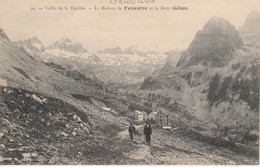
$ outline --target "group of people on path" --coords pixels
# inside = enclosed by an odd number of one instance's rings
[[[147,121],[144,127],[143,132],[145,136],[146,142],[149,146],[151,142],[151,139],[152,129],[150,124],[149,121]],[[130,136],[130,138],[132,141],[135,133],[136,128],[134,127],[132,123],[130,123],[130,125],[128,129]]]

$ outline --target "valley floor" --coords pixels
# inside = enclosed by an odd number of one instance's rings
[[[73,107],[77,105],[83,108],[86,107],[82,101],[72,100],[71,104],[67,104],[57,99],[50,99],[46,97],[47,106],[36,98],[41,96],[26,91],[3,88],[1,88],[0,105],[1,103],[0,122],[1,129],[0,140],[0,164],[38,164],[79,164],[83,165],[90,164],[96,165],[115,164],[124,164],[129,165],[136,164],[166,164],[177,165],[187,164],[191,165],[200,164],[220,164],[224,165],[239,164],[243,164],[252,165],[259,164],[259,154],[257,146],[253,149],[244,145],[231,142],[225,140],[206,137],[197,132],[183,128],[167,131],[157,126],[153,125],[153,131],[151,145],[146,145],[143,133],[143,125],[136,125],[137,133],[132,142],[129,138],[127,117],[116,115],[112,112],[105,111],[91,106],[87,106],[86,110],[91,111],[89,115],[91,122],[88,126],[87,123],[90,120],[85,120],[83,114]],[[26,99],[30,99],[30,108],[25,111],[27,105],[23,105]],[[63,107],[64,111],[58,111],[61,104]],[[69,115],[73,111],[74,116]],[[82,120],[78,120],[79,115]],[[4,93],[8,91],[12,93]]]
[[[217,142],[210,144],[202,140],[207,140],[207,138],[201,138],[194,133],[194,137],[193,138],[186,136],[189,132],[185,130],[181,132],[165,131],[159,127],[154,129],[152,137],[152,144],[148,146],[145,142],[144,136],[136,136],[133,143],[138,149],[133,149],[129,152],[124,152],[125,156],[135,160],[136,164],[163,164],[184,165],[191,164],[195,165],[202,164],[212,165],[219,164],[231,165],[240,164],[258,164],[257,157],[258,157],[257,153],[251,150],[246,150],[243,148],[235,145],[231,146],[224,146],[227,144],[233,144],[224,141],[217,143]],[[127,141],[129,137],[126,131],[121,132],[119,136],[123,141]],[[230,147],[233,147],[234,150],[230,151]],[[125,136],[121,137],[124,132]],[[197,141],[199,137],[201,141]],[[217,144],[219,146],[213,146]],[[139,131],[142,132],[142,129]]]
[[[83,164],[97,164],[101,165],[108,164],[161,164],[176,165],[191,164],[195,165],[202,164],[222,164],[226,165],[249,164],[254,165],[259,163],[258,158],[258,151],[247,150],[242,147],[234,145],[234,151],[226,147],[225,143],[220,143],[223,145],[215,146],[202,141],[197,141],[178,132],[168,132],[158,128],[154,128],[151,145],[146,145],[145,140],[143,135],[139,136],[135,136],[134,141],[130,141],[127,130],[123,130],[116,135],[111,135],[105,136],[102,134],[110,128],[114,128],[107,125],[105,129],[101,128],[101,131],[98,131],[91,135],[62,138],[48,143],[45,141],[41,141],[25,144],[18,146],[14,143],[13,144],[2,141],[1,143],[4,143],[6,150],[3,151],[5,159],[1,156],[1,164]],[[139,126],[138,130],[142,131],[142,126]],[[28,154],[28,158],[24,156]]]

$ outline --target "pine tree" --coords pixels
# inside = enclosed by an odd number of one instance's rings
[[[220,77],[219,73],[216,73],[214,77],[213,78],[210,83],[207,98],[208,96],[208,100],[210,104],[211,107],[212,105],[216,100],[216,94],[220,84]]]
[[[217,100],[223,100],[221,101],[228,100],[229,96],[229,94],[231,87],[232,83],[232,79],[231,77],[227,77],[223,79],[225,80],[223,81],[221,86],[217,93]]]
[[[250,94],[250,98],[248,102],[251,108],[252,109],[256,109],[256,111],[259,111],[259,79],[257,78],[253,79],[252,82],[250,92],[252,92],[252,94]]]
[[[250,96],[250,86],[249,88],[250,84],[248,79],[244,80],[246,79],[242,79],[240,83],[240,99],[245,100],[243,101],[248,101]]]
[[[240,84],[238,78],[236,78],[233,82],[232,86],[232,90],[234,94],[238,92],[240,89]]]

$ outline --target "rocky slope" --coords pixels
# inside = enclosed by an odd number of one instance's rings
[[[90,106],[86,102],[74,100],[69,97],[67,100],[61,97],[57,98],[53,98],[42,94],[14,88],[6,87],[1,87],[1,97],[0,101],[1,107],[1,128],[0,135],[1,139],[0,144],[0,164],[112,164],[121,162],[129,159],[122,155],[121,149],[127,150],[124,144],[120,143],[120,140],[112,138],[114,136],[126,120],[113,113],[109,113],[94,105]]]
[[[171,70],[175,68],[180,58],[180,56],[182,52],[181,50],[175,49],[177,50],[173,50],[163,53],[168,56],[167,57],[165,61],[165,63],[162,67],[158,68],[155,71],[154,69],[153,75],[156,75],[162,73],[166,73]]]
[[[224,138],[231,137],[232,135],[237,137],[237,141],[241,143],[242,138],[238,139],[240,135],[247,131],[251,135],[259,136],[259,65],[260,61],[259,48],[250,45],[244,46],[243,42],[235,28],[224,19],[216,17],[212,17],[205,25],[202,30],[198,32],[188,48],[182,54],[178,63],[177,68],[172,68],[147,78],[143,83],[141,89],[159,94],[166,95],[171,98],[171,102],[164,107],[173,112],[178,111],[188,113],[187,118],[192,123],[194,119],[193,116],[200,120],[202,124],[196,123],[190,126],[201,128],[206,127],[202,133],[215,137],[215,132],[218,133],[224,128],[228,129],[229,133],[222,136]],[[175,101],[186,106],[182,109],[173,107]]]
[[[121,103],[116,94],[106,89],[105,85],[99,83],[88,78],[76,71],[70,71],[58,65],[52,64],[43,64],[39,58],[33,55],[11,43],[6,35],[2,35],[0,41],[1,64],[0,69],[0,81],[1,86],[0,91],[0,105],[2,106],[0,110],[1,119],[0,124],[1,127],[0,132],[0,164],[78,164],[82,163],[87,164],[98,164],[111,163],[122,156],[121,152],[117,149],[111,150],[118,141],[110,139],[122,125],[126,124],[127,120],[124,116],[122,119],[120,115],[127,111],[127,106]],[[101,108],[112,108],[111,113]],[[113,128],[107,134],[107,128]],[[106,155],[107,159],[103,157],[109,152],[110,154]],[[79,143],[77,146],[72,143]],[[85,141],[82,145],[80,141]]]

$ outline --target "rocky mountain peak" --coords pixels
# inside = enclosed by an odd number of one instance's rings
[[[232,25],[226,20],[220,17],[214,16],[212,17],[211,17],[209,21],[205,24],[202,30],[205,33],[227,33],[230,29],[231,31],[235,29],[236,28]]]
[[[244,46],[243,42],[238,33],[234,25],[230,24],[227,20],[216,16],[213,16],[204,26],[202,30],[197,33],[186,51],[183,52],[177,66],[186,66],[184,67],[201,64],[205,66],[217,67],[221,67],[226,65],[228,61],[232,58],[232,54],[235,49],[240,49]]]
[[[260,39],[260,12],[252,11],[247,17],[244,23],[239,29],[239,31],[242,37],[248,42],[248,40],[252,42],[253,41],[255,41],[255,43],[259,43]]]
[[[63,39],[59,42],[66,43],[71,43],[73,42],[69,39]]]
[[[157,54],[156,52],[152,51],[149,50],[146,46],[142,46],[134,45],[135,46],[131,46],[125,49],[125,53],[131,55],[135,54],[141,56],[145,57],[149,55],[150,54]]]
[[[10,41],[8,37],[4,31],[2,31],[4,30],[0,28],[0,39],[2,39]]]
[[[146,46],[142,46],[135,45],[131,46],[125,49],[121,49],[120,47],[107,48],[103,50],[98,51],[97,53],[102,54],[102,53],[109,54],[121,54],[132,55],[136,55],[142,57],[147,57],[149,55],[158,55],[158,53],[154,51],[149,50]]]
[[[253,21],[257,21],[255,22],[259,23],[260,13],[259,11],[253,11],[249,13],[247,17],[246,22]]]
[[[16,45],[16,46],[24,48],[26,51],[32,54],[39,54],[45,50],[45,47],[39,39],[38,37],[34,36],[34,37],[24,40],[20,40],[16,42],[13,43]]]
[[[107,48],[102,51],[103,53],[114,54],[123,54],[124,51],[119,47],[116,47],[112,48]]]
[[[31,42],[36,43],[42,44],[38,37],[35,36],[29,39]]]
[[[257,31],[260,32],[259,28],[260,24],[260,12],[255,11],[251,11],[253,12],[249,13],[246,19],[244,24],[238,29],[241,31],[245,31],[249,29],[259,30]]]
[[[239,49],[242,48],[243,44],[243,43],[234,25],[233,25],[226,20],[220,17],[214,16],[203,26],[202,33],[211,35],[215,37],[218,39],[225,38],[221,40],[223,41],[221,42],[227,41],[228,41],[232,42],[232,46],[235,48]],[[222,41],[218,41],[220,42]]]
[[[55,49],[63,50],[68,52],[72,52],[78,54],[82,53],[86,53],[88,51],[81,45],[82,44],[78,42],[74,42],[69,39],[64,39],[57,41],[46,49],[52,50]]]

